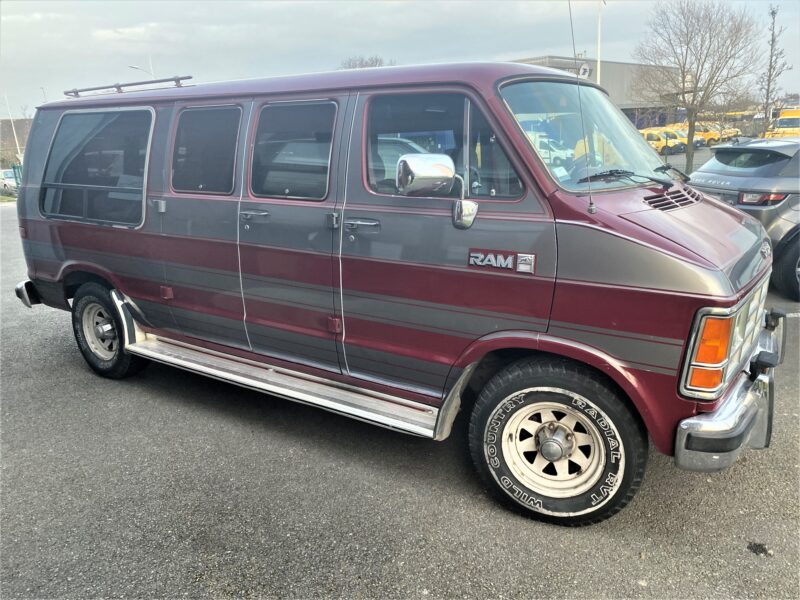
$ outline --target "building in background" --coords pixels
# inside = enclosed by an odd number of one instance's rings
[[[654,67],[637,63],[602,60],[600,64],[601,79],[600,84],[609,94],[610,99],[625,113],[638,128],[660,125],[670,122],[681,121],[684,116],[681,111],[669,106],[655,104],[651,101],[644,101],[637,93],[636,82],[642,70],[653,69]],[[597,82],[597,60],[586,57],[547,56],[519,59],[514,62],[558,69],[569,72],[589,81]]]

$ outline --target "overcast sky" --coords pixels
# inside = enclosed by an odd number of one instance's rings
[[[506,60],[550,54],[572,54],[567,1],[492,2],[380,1],[291,2],[198,0],[129,2],[121,0],[48,2],[1,0],[0,5],[0,90],[7,95],[14,117],[22,116],[23,106],[30,115],[41,102],[60,98],[64,89],[148,78],[127,66],[136,65],[147,69],[150,58],[157,77],[192,74],[197,82],[333,70],[348,56],[377,54],[401,64],[478,60]],[[628,61],[636,44],[641,39],[653,2],[609,0],[603,10],[602,59]],[[800,92],[800,1],[778,1],[787,31],[782,38],[789,60],[797,67],[781,80],[783,89]],[[577,51],[595,56],[598,1],[576,0],[572,3]],[[749,1],[748,8],[765,22],[770,2]]]

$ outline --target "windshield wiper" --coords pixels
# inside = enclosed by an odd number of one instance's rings
[[[656,177],[652,177],[648,175],[636,173],[632,171],[620,169],[611,169],[602,171],[589,175],[578,180],[577,183],[584,183],[597,180],[622,178],[633,179],[637,177],[649,180],[662,185],[665,189],[669,189],[674,185],[673,181]]]
[[[655,172],[661,172],[665,173],[671,170],[678,174],[681,179],[685,183],[690,181],[690,177],[682,171],[672,165],[668,163],[666,163],[654,169]]]

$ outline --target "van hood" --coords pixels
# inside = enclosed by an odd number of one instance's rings
[[[694,202],[679,207],[655,208],[643,202],[645,208],[619,215],[625,220],[677,244],[718,269],[726,276],[735,293],[744,288],[771,263],[771,248],[766,231],[757,220],[725,203],[701,194],[689,188],[692,195],[697,195]]]

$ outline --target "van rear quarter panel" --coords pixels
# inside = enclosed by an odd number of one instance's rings
[[[37,112],[26,152],[23,188],[18,206],[18,212],[22,241],[30,278],[35,282],[45,304],[62,309],[68,309],[63,286],[65,278],[71,273],[79,272],[93,274],[103,278],[132,298],[149,303],[155,310],[146,310],[145,315],[155,327],[169,327],[173,324],[170,314],[160,297],[160,285],[164,279],[156,241],[162,226],[157,212],[149,209],[147,202],[143,209],[143,222],[137,227],[125,227],[55,218],[46,218],[42,215],[39,204],[44,174],[51,144],[59,122],[65,111],[44,109]],[[161,164],[153,159],[164,144],[164,135],[168,122],[162,111],[157,111],[154,117],[151,155],[147,172],[147,187],[157,186],[162,176],[153,164]],[[151,106],[141,105],[149,111]]]

